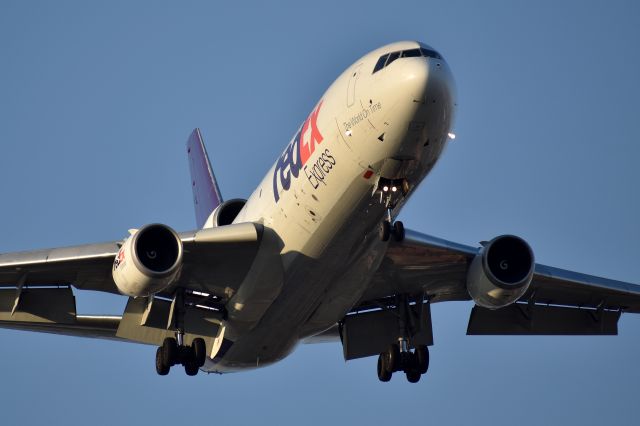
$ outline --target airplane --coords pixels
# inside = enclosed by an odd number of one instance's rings
[[[456,106],[455,83],[449,66],[441,54],[422,42],[404,41],[377,48],[350,65],[324,93],[277,160],[248,199],[223,199],[199,129],[194,129],[185,145],[189,162],[197,229],[179,233],[167,225],[155,223],[132,229],[124,240],[70,247],[0,254],[0,327],[12,329],[133,342],[156,346],[155,367],[159,375],[167,375],[173,366],[181,365],[189,376],[204,372],[227,373],[269,366],[290,354],[299,343],[340,342],[345,360],[377,356],[377,377],[387,383],[395,373],[404,373],[408,381],[416,384],[429,368],[429,347],[433,345],[430,304],[451,301],[473,301],[467,331],[468,335],[615,335],[621,313],[640,313],[640,286],[537,264],[529,243],[514,235],[500,235],[472,247],[407,229],[395,218],[437,162],[449,140],[455,137],[452,130]],[[105,292],[129,298],[122,315],[78,315],[74,294],[87,291]]]

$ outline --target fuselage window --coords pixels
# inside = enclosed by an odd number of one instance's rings
[[[381,56],[375,66],[373,72],[374,73],[384,68],[387,58],[389,55],[390,54],[386,54],[382,56]]]

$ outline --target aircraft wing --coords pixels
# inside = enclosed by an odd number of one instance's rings
[[[118,294],[118,290],[112,277],[112,268],[114,260],[123,241],[102,243],[13,253],[0,254],[0,287],[49,286],[72,285],[78,289],[100,291]],[[262,233],[262,226],[258,224],[245,223],[180,233],[179,235],[184,248],[184,265],[180,280],[171,288],[178,287],[215,294],[219,294],[237,289],[256,253]]]
[[[111,268],[120,246],[120,242],[103,243],[14,253],[0,254],[0,287],[73,285],[77,288],[115,293],[118,291],[111,277]]]
[[[468,334],[617,334],[617,320],[622,312],[640,313],[640,286],[628,283],[569,271],[536,263],[533,279],[528,290],[515,304],[501,309],[491,310],[474,306],[469,321]],[[386,254],[368,289],[362,297],[357,310],[371,309],[384,303],[384,299],[396,294],[410,294],[421,295],[432,303],[459,300],[471,300],[466,288],[467,271],[471,262],[478,253],[479,249],[413,231],[407,230],[404,241],[390,243]]]
[[[177,287],[191,291],[189,304],[194,308],[187,311],[186,322],[193,336],[213,337],[218,329],[211,326],[219,323],[220,312],[213,309],[200,309],[232,295],[239,287],[253,262],[262,238],[262,225],[253,223],[243,223],[180,233],[179,237],[183,245],[183,266],[178,280],[165,291],[152,298],[130,298],[124,313],[120,316],[84,316],[76,314],[75,299],[72,288],[120,294],[112,276],[113,263],[123,242],[112,242],[14,253],[0,254],[0,327],[78,336],[130,340],[143,343],[159,344],[166,335],[172,335],[174,328],[170,321],[173,310],[172,295]]]

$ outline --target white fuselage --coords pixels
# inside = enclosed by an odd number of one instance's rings
[[[371,73],[379,58],[386,53],[428,46],[412,42],[402,42],[382,47],[366,55],[349,67],[328,89],[282,154],[253,193],[234,222],[258,222],[264,224],[265,232],[260,252],[240,289],[228,302],[228,319],[219,340],[225,339],[217,356],[205,365],[204,370],[224,372],[267,365],[281,359],[291,352],[299,340],[326,330],[341,320],[360,299],[385,252],[386,244],[378,236],[379,225],[388,211],[375,189],[379,178],[408,180],[410,193],[398,200],[391,213],[394,218],[406,200],[434,165],[445,146],[452,123],[455,106],[454,84],[448,64],[441,58],[407,57],[398,59],[384,69]]]

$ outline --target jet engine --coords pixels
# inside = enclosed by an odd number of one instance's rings
[[[514,303],[526,292],[533,278],[535,261],[533,253],[529,245],[521,238],[510,235],[504,235],[495,238],[483,246],[472,262],[467,275],[467,291],[477,305],[490,309],[497,309]]]
[[[202,228],[209,228],[233,224],[232,223],[247,202],[243,199],[232,199],[222,203],[217,207],[213,211]]]
[[[124,243],[114,261],[112,275],[118,289],[122,294],[134,297],[148,296],[161,291],[176,281],[181,271],[183,250],[182,242],[174,230],[163,224],[149,224],[134,232]]]

